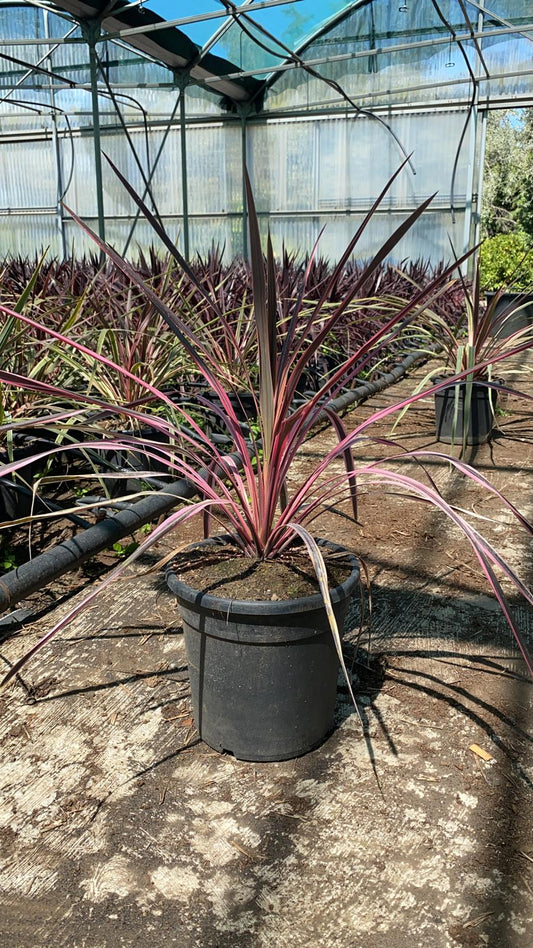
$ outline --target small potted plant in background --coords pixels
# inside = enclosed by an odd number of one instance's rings
[[[430,383],[434,384],[436,440],[447,444],[478,445],[489,439],[492,430],[499,391],[514,393],[500,378],[494,376],[493,367],[533,347],[533,326],[527,324],[517,329],[515,325],[515,312],[511,310],[496,312],[500,299],[498,293],[486,304],[481,295],[480,264],[478,260],[471,287],[461,275],[464,303],[463,315],[457,320],[451,321],[431,307],[427,307],[418,322],[407,328],[407,334],[421,349],[425,347],[432,360],[432,366],[414,390],[416,394],[427,388]],[[449,376],[450,386],[442,387],[434,383],[444,381]],[[452,377],[462,373],[461,382],[454,381]]]
[[[487,540],[441,495],[421,463],[419,479],[397,468],[405,461],[423,461],[436,455],[423,450],[404,451],[390,442],[391,455],[381,461],[358,460],[372,439],[372,428],[422,397],[421,393],[377,411],[349,428],[327,404],[375,359],[376,351],[396,342],[409,320],[416,319],[451,277],[449,267],[376,329],[374,336],[350,354],[305,402],[294,406],[294,396],[303,373],[329,338],[360,290],[430,203],[429,198],[398,227],[338,302],[325,311],[328,287],[311,307],[303,301],[312,257],[282,332],[274,260],[270,238],[264,260],[251,187],[247,179],[254,322],[257,358],[257,392],[250,381],[246,358],[242,357],[243,387],[254,393],[256,426],[245,435],[228,391],[234,383],[209,347],[209,341],[189,326],[186,312],[170,310],[124,259],[89,231],[115,264],[139,285],[179,339],[196,369],[221,401],[212,407],[231,438],[231,453],[222,453],[184,407],[179,407],[186,427],[173,431],[180,451],[169,451],[168,467],[194,485],[200,497],[171,515],[140,543],[139,547],[11,667],[3,682],[7,684],[26,662],[147,549],[194,516],[203,518],[205,541],[183,551],[171,569],[169,582],[177,596],[185,628],[195,720],[201,737],[220,750],[232,751],[237,758],[267,760],[291,758],[320,744],[332,727],[339,665],[356,704],[342,652],[342,619],[347,599],[358,585],[357,554],[316,539],[317,518],[342,504],[357,518],[357,491],[361,483],[433,504],[462,530],[506,616],[529,668],[533,669],[524,640],[511,615],[504,592],[493,568],[497,566],[532,606],[533,595]],[[300,449],[325,410],[338,439],[327,454],[302,467]],[[494,494],[526,530],[533,531],[516,509],[479,473],[459,459],[449,460],[471,482]],[[400,168],[372,207],[330,277],[335,283]],[[145,205],[119,173],[122,181],[190,280],[190,269]],[[217,302],[198,284],[206,304],[224,326],[226,317]],[[146,421],[139,409],[108,404],[108,414],[125,413]],[[149,454],[166,450],[143,437],[143,449]],[[7,384],[24,384],[0,369],[0,380]],[[169,421],[147,417],[155,427],[173,428]],[[119,443],[134,450],[134,437]]]
[[[533,325],[533,248],[527,235],[521,230],[486,238],[480,249],[480,267],[479,272],[480,286],[485,295],[488,309],[491,315],[491,334],[503,337]]]

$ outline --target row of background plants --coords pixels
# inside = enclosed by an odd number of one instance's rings
[[[96,254],[81,260],[58,261],[44,254],[39,258],[9,257],[0,263],[0,301],[22,317],[5,317],[0,327],[1,368],[27,383],[16,386],[0,385],[0,409],[4,430],[0,437],[1,459],[7,461],[28,457],[29,463],[0,482],[0,520],[7,522],[49,512],[49,506],[58,500],[68,510],[63,485],[85,473],[89,480],[78,493],[78,504],[85,496],[121,500],[124,494],[157,488],[169,466],[157,447],[149,458],[145,452],[133,452],[128,444],[98,452],[83,447],[90,439],[134,435],[140,423],[134,409],[140,409],[146,418],[163,416],[172,425],[180,427],[179,411],[172,408],[183,404],[201,429],[227,437],[228,431],[219,421],[220,401],[207,405],[205,380],[178,337],[165,323],[135,281]],[[411,262],[403,268],[382,263],[361,283],[365,264],[348,262],[338,270],[321,257],[305,258],[285,252],[276,266],[280,347],[305,274],[306,293],[299,309],[296,330],[305,326],[311,309],[326,291],[322,306],[323,319],[360,282],[358,293],[343,313],[332,336],[306,367],[298,386],[297,400],[320,388],[325,378],[339,366],[347,354],[364,347],[386,322],[391,312],[443,272],[424,261]],[[191,329],[199,334],[226,379],[226,387],[239,392],[236,404],[241,419],[248,405],[248,426],[254,428],[254,408],[243,389],[257,386],[257,343],[254,323],[251,267],[240,258],[224,264],[222,251],[214,247],[205,259],[197,257],[186,273],[170,255],[140,254],[132,269],[168,308],[184,314]],[[355,386],[398,360],[406,348],[427,345],[426,337],[410,338],[406,331],[366,357],[364,367],[348,383]],[[448,280],[435,308],[447,327],[459,326],[464,307],[464,289],[459,280]],[[53,454],[45,463],[32,458],[53,446],[74,441],[82,450]],[[107,405],[129,406],[133,412],[112,417],[96,410],[98,398]],[[124,471],[133,469],[156,473],[152,479],[125,478]],[[170,433],[151,429],[149,438],[168,443]],[[165,403],[149,394],[147,385],[171,396]],[[220,321],[205,299],[213,299],[225,318]],[[5,569],[16,564],[10,555],[4,557]],[[4,531],[1,547],[8,551],[10,542]],[[85,411],[79,397],[93,399]],[[65,477],[58,487],[56,474]],[[71,411],[66,425],[64,412]]]
[[[52,259],[11,258],[0,262],[0,296],[2,303],[28,315],[53,330],[85,344],[159,388],[174,389],[177,395],[191,395],[201,378],[175,335],[161,322],[154,309],[130,279],[107,263],[102,265],[96,255],[86,259],[62,262]],[[235,338],[252,371],[255,362],[250,266],[240,258],[224,265],[221,252],[215,247],[205,259],[197,257],[190,267],[201,288],[214,297],[227,317],[232,333],[208,312],[202,293],[169,257],[140,254],[135,269],[167,306],[186,312],[189,324],[203,335],[231,378],[242,375],[241,366],[235,363]],[[33,327],[17,327],[7,320],[0,331],[0,348],[4,368],[30,378],[88,392],[119,403],[133,403],[147,394],[133,379],[121,377],[62,345],[59,360],[57,342]],[[302,384],[315,391],[322,376],[341,362],[345,354],[366,342],[386,319],[391,306],[428,284],[440,271],[422,260],[397,267],[383,263],[366,283],[346,311],[326,349],[308,370]],[[328,285],[326,308],[342,299],[362,273],[363,264],[349,262],[332,285],[333,266],[320,257],[311,263],[305,297],[312,306]],[[286,252],[276,267],[283,321],[287,319],[309,260]],[[451,281],[436,305],[438,313],[448,325],[456,326],[464,310],[464,291],[459,281]],[[43,400],[41,393],[3,390],[2,411],[11,418]],[[375,366],[396,360],[407,341],[395,339],[386,355],[376,353]],[[374,365],[368,364],[363,377],[368,377]],[[301,318],[304,323],[307,309],[303,308]]]
[[[140,254],[130,277],[96,255],[80,260],[9,258],[0,263],[0,300],[28,320],[20,324],[15,317],[5,319],[0,329],[0,349],[3,369],[32,384],[18,387],[0,386],[0,419],[9,424],[1,445],[11,458],[19,420],[24,439],[28,439],[28,419],[41,418],[50,408],[50,395],[62,390],[62,403],[78,409],[72,416],[68,431],[48,428],[46,439],[73,438],[79,442],[91,436],[94,415],[80,411],[78,393],[120,406],[141,406],[146,414],[165,412],[173,424],[177,420],[171,403],[186,403],[200,427],[216,424],[216,413],[207,410],[205,380],[176,334],[165,324],[136,281],[142,280],[165,306],[184,315],[191,330],[197,332],[226,379],[227,387],[251,398],[257,385],[257,345],[253,311],[252,270],[241,258],[225,264],[221,250],[214,246],[205,259],[198,257],[185,271],[171,255]],[[286,252],[274,266],[278,298],[278,340],[281,347],[303,280],[306,295],[298,304],[297,331],[306,324],[319,299],[323,321],[347,296],[351,297],[328,340],[304,368],[296,395],[301,398],[320,389],[325,379],[342,364],[347,354],[365,348],[365,363],[353,372],[348,384],[351,388],[390,366],[408,349],[418,349],[430,356],[440,353],[440,363],[428,373],[418,391],[444,370],[456,372],[480,366],[471,377],[476,381],[489,373],[491,362],[512,346],[505,335],[491,331],[500,299],[486,305],[481,291],[488,280],[502,274],[517,279],[521,288],[533,274],[526,244],[510,233],[485,241],[473,286],[457,275],[442,281],[440,291],[403,330],[395,324],[394,333],[367,351],[369,341],[408,301],[441,278],[445,265],[434,267],[421,260],[397,267],[383,261],[372,269],[350,259],[337,268],[318,255],[306,258]],[[147,391],[147,385],[171,395],[165,407]],[[136,427],[135,414],[121,418],[122,428]],[[220,320],[206,300],[214,301],[225,320]],[[505,308],[499,324],[511,323]],[[316,334],[321,327],[313,323],[308,332]],[[116,373],[116,363],[127,372]],[[93,351],[103,358],[95,362]]]

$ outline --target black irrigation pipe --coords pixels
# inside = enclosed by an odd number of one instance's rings
[[[413,365],[427,359],[431,353],[426,350],[416,350],[397,363],[387,372],[380,373],[379,377],[348,390],[334,400],[328,403],[328,407],[339,413],[354,405],[359,403],[391,386],[402,378]],[[326,421],[328,417],[324,411],[318,418],[317,422]]]
[[[112,516],[108,517],[38,556],[4,575],[0,580],[0,611],[10,607],[33,592],[45,586],[66,572],[74,569],[93,556],[134,532],[147,523],[156,520],[182,501],[192,498],[196,492],[194,486],[185,479],[180,479]]]
[[[0,580],[0,612],[9,608],[35,591],[44,587],[64,573],[75,569],[88,559],[138,530],[142,526],[159,518],[181,502],[192,498],[196,492],[194,485],[185,479],[180,479],[92,526],[4,575]],[[413,365],[427,358],[428,351],[416,350],[399,362],[388,372],[384,373],[378,378],[347,391],[329,403],[329,408],[339,412],[376,394],[401,379]],[[328,416],[324,413],[316,420],[325,421]]]

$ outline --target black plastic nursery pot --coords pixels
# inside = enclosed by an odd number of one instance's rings
[[[504,325],[496,325],[491,334],[498,338],[506,338],[513,333],[533,325],[533,295],[516,292],[507,292],[501,294],[495,306],[493,316],[495,321],[500,321],[500,317],[506,316]],[[486,296],[487,305],[490,305],[497,293],[487,291]]]
[[[449,444],[464,442],[466,383],[460,383],[434,393],[435,406],[436,437],[438,441]],[[471,397],[466,438],[466,444],[470,446],[478,445],[487,441],[492,430],[497,399],[497,390],[488,387],[480,382],[473,382],[471,388]],[[456,407],[456,394],[457,390],[457,415],[455,417]]]
[[[12,451],[0,450],[0,465],[8,464],[10,460],[26,460],[31,461],[18,473],[9,478],[0,478],[0,522],[6,522],[29,516],[32,513],[38,514],[48,512],[49,508],[44,500],[37,494],[33,494],[32,490],[35,479],[46,469],[46,459],[40,458],[32,462],[31,459],[45,452],[47,448],[53,447],[54,443],[41,438],[34,438],[28,437],[21,443],[16,444]],[[62,455],[53,457],[54,470],[59,468]]]
[[[300,756],[317,747],[333,729],[339,662],[321,595],[317,594],[293,600],[253,601],[223,599],[195,589],[178,579],[171,566],[167,571],[167,584],[177,598],[183,624],[190,679],[194,717],[201,739],[215,749],[232,753],[237,759],[251,761],[280,761]],[[356,558],[346,553],[352,568],[347,580],[330,591],[334,612],[341,632],[350,599],[359,585],[359,571]],[[193,546],[212,546],[220,541],[213,539]],[[328,550],[341,551],[341,547],[327,543]]]

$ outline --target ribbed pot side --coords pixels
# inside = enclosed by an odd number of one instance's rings
[[[462,442],[466,416],[465,406],[466,396],[466,386],[463,382],[455,386],[434,393],[436,436],[438,441],[449,444]],[[497,400],[497,390],[488,387],[482,383],[472,382],[471,399],[466,436],[466,444],[471,446],[481,444],[487,441],[491,434],[494,423],[494,416]],[[458,389],[457,412],[455,393]]]
[[[194,717],[201,739],[217,750],[231,752],[237,759],[253,761],[278,761],[301,756],[319,745],[332,730],[336,700],[339,662],[321,595],[317,594],[296,600],[254,601],[223,599],[194,589],[178,579],[171,567],[167,572],[167,584],[177,598],[182,619],[190,678]],[[359,571],[355,557],[349,556],[353,570],[343,584],[330,591],[338,626],[342,630],[349,602],[359,584]],[[340,547],[327,543],[328,548],[340,551]]]

